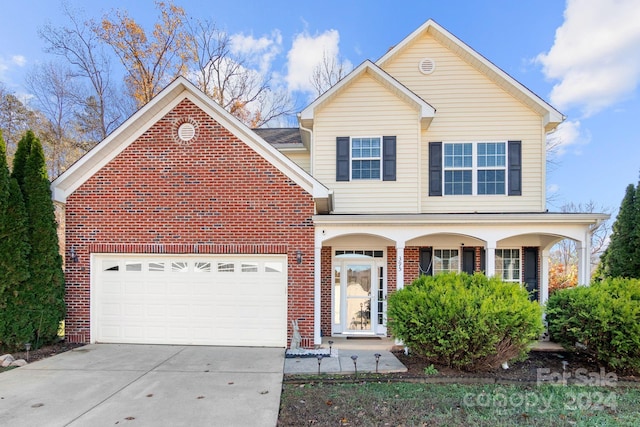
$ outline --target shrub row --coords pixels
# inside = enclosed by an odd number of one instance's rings
[[[414,353],[426,358],[431,362],[461,369],[483,370],[499,367],[503,362],[524,357],[531,341],[539,337],[543,328],[541,306],[536,302],[530,301],[528,293],[520,284],[504,282],[496,278],[488,278],[481,274],[450,273],[433,276],[421,276],[410,285],[390,295],[388,302],[388,325],[392,334],[403,341]]]

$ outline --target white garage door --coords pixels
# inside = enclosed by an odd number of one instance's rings
[[[253,346],[286,346],[287,314],[287,282],[286,255],[203,256],[199,255],[150,256],[120,255],[94,255],[92,267],[92,309],[91,318],[92,336],[96,342],[117,343],[183,344]]]

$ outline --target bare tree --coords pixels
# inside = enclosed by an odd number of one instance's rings
[[[33,95],[33,102],[41,115],[42,128],[38,135],[42,142],[48,162],[49,176],[56,177],[61,173],[84,152],[85,148],[77,143],[78,139],[75,133],[77,126],[75,122],[76,113],[81,105],[78,98],[79,90],[75,84],[74,75],[69,69],[61,65],[50,62],[35,67],[26,77],[26,86]]]
[[[326,50],[323,51],[322,60],[313,70],[310,80],[318,96],[322,95],[327,90],[337,83],[348,74],[351,70],[349,63],[334,55],[330,56]]]
[[[84,108],[93,119],[84,130],[87,134],[87,139],[97,142],[105,138],[116,126],[120,124],[128,112],[123,111],[111,81],[110,61],[103,48],[102,41],[92,29],[96,26],[93,22],[83,19],[81,11],[71,9],[67,3],[62,3],[63,11],[69,22],[69,26],[55,27],[49,23],[38,30],[38,34],[47,44],[46,51],[66,59],[71,68],[73,77],[80,77],[87,80],[92,89],[91,93],[78,102],[84,103]]]
[[[23,102],[18,99],[15,94],[6,89],[4,85],[0,84],[0,129],[2,130],[4,139],[7,146],[7,155],[8,163],[11,164],[18,142],[26,130],[32,127],[34,116],[33,112],[26,107]]]
[[[111,47],[126,70],[125,82],[130,94],[136,101],[138,108],[147,103],[167,84],[173,79],[186,71],[186,64],[190,61],[188,48],[190,35],[185,31],[186,14],[184,9],[170,2],[155,1],[156,7],[160,13],[159,21],[155,23],[152,33],[148,35],[146,31],[128,15],[126,11],[116,10],[104,16],[100,24],[95,26],[93,30],[98,37]]]
[[[214,23],[208,20],[199,20],[190,24],[189,29],[190,35],[189,40],[191,44],[190,52],[197,86],[210,97],[232,114],[251,127],[260,127],[271,121],[293,113],[292,101],[289,95],[284,89],[274,90],[271,86],[272,78],[250,67],[248,58],[232,52],[232,41],[228,34],[216,27]]]

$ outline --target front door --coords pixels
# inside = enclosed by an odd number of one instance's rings
[[[530,295],[530,299],[534,301],[538,301],[539,295],[538,260],[538,248],[532,247],[526,247],[524,250],[524,275],[523,280],[527,290]]]
[[[346,327],[347,331],[358,332],[372,332],[372,283],[373,269],[371,264],[347,264],[345,270],[347,274],[346,281],[346,315],[345,319],[347,323]]]
[[[360,334],[386,334],[383,315],[385,307],[386,284],[384,278],[384,268],[381,260],[377,260],[366,256],[357,257],[341,258],[339,256],[334,259],[332,303],[332,314],[333,322],[332,333],[359,335]]]

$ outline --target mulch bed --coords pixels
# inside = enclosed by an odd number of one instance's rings
[[[84,346],[84,344],[73,343],[69,343],[63,340],[52,344],[43,346],[41,348],[29,351],[28,356],[26,351],[9,352],[16,359],[22,359],[26,360],[30,363],[43,359],[80,347]],[[0,351],[0,354],[4,354],[8,352]]]

